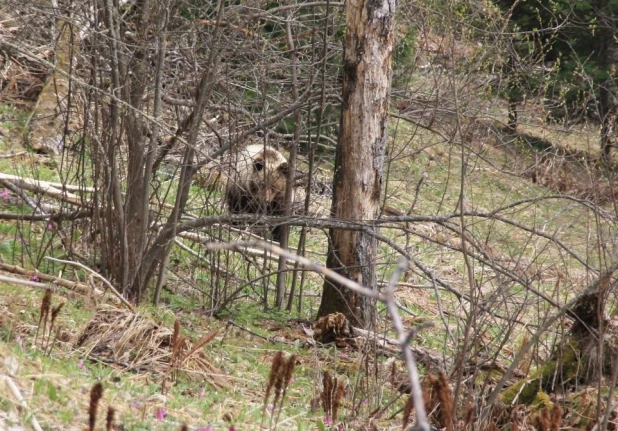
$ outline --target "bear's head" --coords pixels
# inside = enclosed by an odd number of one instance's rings
[[[249,181],[249,191],[254,198],[268,204],[283,200],[287,182],[288,166],[287,162],[281,153],[269,147],[261,147],[260,151],[251,155],[252,170],[251,177]]]

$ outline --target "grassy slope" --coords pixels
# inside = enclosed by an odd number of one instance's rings
[[[27,399],[34,415],[45,429],[82,429],[87,422],[87,408],[90,388],[96,382],[101,381],[105,389],[102,407],[113,406],[126,429],[177,429],[182,421],[197,426],[213,425],[217,429],[227,429],[230,416],[238,429],[249,429],[260,421],[264,386],[274,352],[282,349],[290,353],[301,353],[303,357],[296,370],[293,383],[288,390],[288,399],[281,417],[282,429],[307,429],[320,415],[309,412],[306,404],[314,386],[315,370],[320,368],[321,358],[330,351],[308,353],[291,344],[270,343],[237,330],[224,331],[224,322],[191,316],[187,310],[176,315],[186,325],[193,321],[193,330],[183,332],[189,335],[220,328],[221,333],[217,340],[204,348],[207,356],[213,364],[223,369],[230,384],[228,389],[215,391],[207,382],[189,378],[180,373],[178,385],[171,385],[167,396],[161,395],[160,376],[126,373],[120,368],[90,361],[83,356],[83,351],[73,349],[71,344],[92,315],[94,306],[79,299],[55,295],[52,303],[67,301],[58,323],[71,338],[68,343],[58,342],[49,356],[32,347],[36,331],[37,313],[42,293],[31,289],[2,284],[0,290],[2,321],[0,356],[4,362],[9,358],[20,366],[12,376]],[[2,384],[0,391],[0,429],[6,429],[27,419],[28,412],[18,411],[6,386]],[[158,310],[144,309],[139,312],[167,321],[175,317],[168,308],[164,307]],[[251,329],[266,336],[271,335],[268,329],[276,324],[276,316],[268,315],[269,323]],[[290,340],[296,335],[282,324],[276,335]],[[254,321],[264,321],[266,317],[253,310],[245,309]],[[166,420],[156,420],[157,409],[165,409]]]
[[[105,389],[103,406],[113,405],[126,429],[177,429],[182,421],[197,426],[213,425],[216,429],[228,429],[230,416],[238,429],[256,429],[261,417],[262,399],[271,359],[279,349],[300,356],[278,429],[315,429],[324,414],[310,408],[321,384],[321,370],[331,370],[346,380],[349,387],[344,406],[345,415],[351,413],[354,401],[359,403],[361,416],[397,397],[396,392],[387,384],[388,370],[381,364],[374,370],[365,370],[362,356],[354,352],[339,352],[335,349],[302,348],[306,335],[296,326],[287,326],[285,314],[263,313],[254,303],[239,303],[233,307],[229,316],[265,337],[275,335],[286,343],[270,342],[238,329],[224,327],[226,322],[202,317],[199,298],[167,296],[162,307],[156,310],[146,307],[139,311],[171,327],[176,317],[183,323],[183,334],[195,340],[214,329],[222,329],[217,339],[204,348],[211,361],[225,372],[230,382],[229,389],[215,391],[208,384],[182,375],[166,396],[160,394],[160,376],[128,373],[115,366],[90,361],[71,345],[95,311],[95,305],[80,298],[57,294],[53,302],[67,301],[58,321],[69,341],[57,343],[49,357],[32,347],[36,330],[41,291],[2,283],[0,287],[0,355],[3,365],[10,358],[20,365],[12,377],[22,391],[33,414],[46,429],[82,429],[87,422],[87,404],[91,385],[100,380]],[[389,204],[407,212],[414,197],[417,179],[427,172],[413,214],[440,215],[455,211],[460,190],[461,155],[459,147],[431,141],[433,138],[403,125],[398,130],[398,159],[391,167],[389,183]],[[471,217],[465,221],[475,237],[495,259],[507,261],[511,268],[538,275],[536,286],[562,299],[587,281],[582,267],[548,241],[499,222]],[[488,211],[523,199],[548,195],[547,190],[515,175],[517,170],[512,156],[489,139],[480,142],[468,153],[468,169],[464,187],[468,210]],[[510,217],[549,234],[556,234],[576,252],[594,262],[596,258],[589,250],[596,236],[589,212],[575,202],[553,199],[520,206],[503,212]],[[408,240],[407,248],[412,256],[433,268],[436,274],[464,293],[468,289],[465,269],[460,255],[444,245],[458,246],[458,237],[442,227],[427,223],[411,225],[414,235],[407,239],[399,230],[385,229],[384,233],[402,245]],[[436,322],[435,331],[420,334],[416,342],[429,347],[445,348],[447,353],[455,346],[445,337],[434,290],[409,288],[404,285],[399,291],[401,302],[412,312],[404,318],[410,326],[421,319]],[[19,409],[4,383],[0,388],[0,429],[29,420],[29,411]],[[446,323],[456,338],[461,332],[460,305],[445,293],[441,293],[442,304],[448,312]],[[474,275],[488,293],[498,290],[503,280],[484,265],[475,264]],[[383,245],[380,267],[385,281],[398,256]],[[400,414],[393,422],[386,419],[402,405],[400,400],[387,408],[380,426],[386,429],[400,429]],[[11,172],[39,172],[40,167],[29,156],[19,160],[23,165],[10,164]],[[415,270],[407,280],[412,285],[427,285],[427,281]],[[316,232],[314,253],[323,253],[323,238]],[[358,384],[368,399],[365,403],[352,396]],[[0,241],[13,241],[13,231],[4,229]],[[167,412],[166,420],[157,420],[156,413],[160,407]],[[504,345],[505,352],[515,350],[516,338]],[[557,279],[564,280],[561,292],[553,291]],[[418,143],[430,146],[417,154]],[[53,173],[41,173],[42,177],[53,179]],[[519,290],[512,293],[524,297],[527,292]],[[301,317],[312,317],[312,307]],[[535,308],[530,312],[538,314],[543,307]],[[411,138],[415,145],[405,147]],[[499,322],[488,326],[490,332]]]

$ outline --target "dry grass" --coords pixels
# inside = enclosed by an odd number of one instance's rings
[[[155,322],[138,313],[134,313],[128,310],[115,308],[110,306],[101,306],[97,310],[93,318],[77,339],[76,346],[84,356],[124,367],[127,370],[143,373],[153,373],[163,376],[167,373],[174,358],[173,330]],[[221,371],[210,362],[203,352],[197,352],[188,356],[182,363],[180,370],[189,375],[191,379],[199,378],[219,389],[229,386]],[[179,356],[184,357],[193,351],[193,344],[187,341],[179,349]]]

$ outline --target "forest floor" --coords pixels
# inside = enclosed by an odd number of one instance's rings
[[[0,388],[0,429],[19,430],[35,419],[47,430],[81,430],[87,425],[90,391],[95,383],[102,382],[104,390],[99,409],[98,429],[104,429],[106,407],[114,407],[116,429],[135,430],[145,429],[172,430],[189,423],[191,429],[250,430],[263,423],[266,428],[305,430],[328,429],[332,420],[322,409],[321,393],[325,371],[345,382],[346,392],[336,421],[345,429],[401,430],[403,408],[406,398],[399,390],[405,368],[401,360],[391,354],[371,355],[357,346],[320,346],[311,339],[311,324],[318,303],[310,296],[302,313],[265,310],[259,302],[259,288],[254,288],[245,301],[235,301],[222,318],[207,317],[205,297],[187,288],[165,293],[160,307],[141,306],[137,313],[162,332],[157,342],[148,325],[149,349],[136,367],[137,353],[129,349],[122,358],[113,358],[104,346],[77,342],[89,324],[103,309],[91,299],[62,288],[54,293],[50,305],[64,304],[54,324],[51,338],[39,324],[43,290],[4,282],[0,286],[0,352],[4,380]],[[457,154],[445,144],[431,144],[419,155],[402,156],[392,168],[390,203],[403,209],[410,205],[415,185],[402,179],[425,172],[430,175],[416,205],[431,214],[439,214],[441,207],[455,208],[458,183],[447,180]],[[484,146],[483,156],[476,159],[468,181],[475,210],[491,209],[490,201],[505,206],[515,201],[546,193],[543,187],[525,175],[513,175],[534,161],[534,155],[525,159],[503,147]],[[461,329],[455,321],[465,317],[459,303],[447,295],[438,296],[411,278],[397,290],[407,328],[429,322],[439,329],[446,323],[454,332]],[[565,227],[571,233],[561,238],[575,248],[582,247],[578,240],[585,230],[583,210],[574,207],[567,211],[561,204],[545,200],[528,211],[550,215],[552,225]],[[295,369],[280,412],[271,399],[264,401],[272,360],[280,350],[295,356]],[[215,333],[199,353],[203,367],[180,365],[180,371],[169,370],[170,340],[177,319],[183,336],[195,343],[207,334]],[[462,287],[462,266],[448,248],[431,248],[418,238],[414,240],[425,263],[432,266],[440,278]],[[1,170],[36,176],[40,169],[46,179],[54,176],[55,164],[43,163],[48,157],[27,153],[10,160]],[[563,276],[573,285],[586,280],[585,271],[562,273],[559,268],[538,261],[520,265],[528,272],[536,266],[543,285],[552,286]],[[447,356],[456,348],[441,331],[420,332],[414,344]],[[458,241],[451,233],[428,223],[414,226],[414,232],[444,246]],[[10,243],[20,240],[14,228],[3,221],[0,240],[4,260],[17,250]],[[516,244],[503,238],[491,244],[495,259],[515,259],[521,251],[510,249]],[[508,366],[509,352],[516,351],[523,338],[521,331],[503,347],[498,361]],[[388,320],[381,309],[379,329],[390,335]],[[5,154],[23,150],[3,139]],[[32,235],[44,235],[44,227],[32,229]],[[570,427],[577,428],[581,418],[573,416]],[[112,326],[109,330],[121,332],[127,328]],[[129,333],[120,337],[125,340],[138,335]],[[397,262],[385,256],[387,266]],[[139,343],[131,349],[148,349]],[[320,294],[318,285],[309,295]],[[24,398],[21,403],[13,385]],[[400,242],[402,237],[388,230]],[[6,200],[3,207],[15,204]],[[532,426],[533,418],[523,425]],[[496,168],[509,165],[510,170]],[[325,251],[315,250],[317,257]]]
[[[114,408],[115,430],[180,430],[182,423],[199,430],[320,430],[329,429],[364,430],[401,430],[407,396],[402,389],[406,366],[392,350],[379,350],[370,340],[321,345],[313,340],[312,333],[321,285],[318,276],[308,281],[302,311],[264,310],[261,300],[264,285],[256,280],[216,318],[209,315],[210,297],[194,285],[174,276],[159,306],[141,305],[135,315],[117,303],[108,291],[103,301],[61,286],[54,291],[48,311],[62,305],[51,327],[42,325],[44,290],[7,281],[0,282],[0,430],[32,429],[35,420],[45,430],[83,430],[88,424],[91,391],[96,382],[103,385],[96,429],[105,429],[107,407]],[[586,265],[603,265],[598,249],[612,246],[602,241],[609,224],[595,219],[614,204],[612,170],[584,159],[597,157],[598,128],[592,126],[567,129],[539,124],[532,115],[525,117],[516,134],[496,133],[495,121],[471,128],[471,138],[463,145],[454,145],[405,123],[392,122],[397,136],[389,152],[392,161],[387,176],[387,205],[403,213],[426,215],[437,219],[458,210],[463,189],[468,210],[480,216],[470,216],[469,239],[479,259],[470,273],[460,252],[461,236],[444,224],[430,222],[386,225],[383,234],[432,271],[433,276],[461,293],[478,283],[477,295],[488,305],[471,328],[476,333],[470,348],[479,362],[489,356],[495,360],[488,367],[467,368],[461,406],[490,389],[532,332],[556,307],[512,280],[524,280],[561,305],[594,279]],[[421,327],[412,344],[448,362],[459,350],[472,305],[441,289],[418,270],[410,270],[396,290],[406,328]],[[51,181],[61,181],[62,164],[53,158],[28,152],[19,141],[29,112],[4,104],[0,109],[0,172]],[[29,273],[18,278],[38,282],[40,275],[34,269],[47,255],[44,244],[56,226],[2,221],[0,225],[0,262],[24,267]],[[594,425],[599,388],[577,385],[561,398],[564,414],[561,429],[589,429]],[[294,371],[281,403],[273,401],[275,389],[265,401],[272,364],[280,351],[293,356]],[[569,328],[566,318],[530,355],[526,371],[542,367],[556,339]],[[324,389],[326,374],[345,385],[338,414],[324,411],[325,400],[337,391]],[[380,286],[387,282],[400,256],[392,248],[381,246]],[[322,231],[313,231],[307,255],[323,264],[326,240]],[[538,420],[547,404],[539,403],[526,409],[519,429],[539,429]],[[23,204],[14,193],[0,186],[0,211],[18,211]],[[198,351],[169,366],[180,333],[187,346],[203,344]],[[66,268],[62,277],[101,289],[85,272]],[[392,338],[390,321],[380,305],[376,332]],[[192,278],[190,263],[176,274]],[[506,323],[497,316],[502,312],[511,313]],[[272,298],[273,280],[265,279]],[[19,277],[5,268],[4,276]]]

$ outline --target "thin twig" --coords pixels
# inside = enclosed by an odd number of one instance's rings
[[[508,369],[503,375],[500,381],[495,386],[488,399],[487,407],[483,416],[487,416],[502,390],[503,386],[512,375],[517,366],[526,355],[531,347],[537,345],[540,338],[549,328],[555,324],[557,320],[570,311],[571,308],[582,298],[598,289],[601,282],[612,277],[614,272],[618,271],[618,261],[615,262],[594,281],[590,284],[578,295],[568,302],[544,322],[544,323],[520,350]]]
[[[22,152],[13,153],[2,155],[0,155],[0,159],[11,158],[17,157],[28,154],[28,152],[24,151],[20,151]]]
[[[425,409],[419,375],[414,356],[408,346],[409,338],[404,328],[396,303],[394,294],[397,283],[402,274],[408,269],[408,262],[405,258],[401,258],[396,268],[386,289],[384,301],[391,318],[406,364],[410,381],[414,405],[417,417],[417,429],[420,431],[429,431],[430,427]]]
[[[60,263],[79,267],[87,271],[104,282],[114,295],[128,308],[133,312],[135,312],[134,308],[114,287],[107,279],[95,271],[88,267],[78,262],[58,259],[49,256],[45,256],[45,259]]]
[[[246,247],[256,247],[264,249],[276,255],[298,262],[308,270],[316,272],[338,283],[356,293],[367,297],[384,301],[383,294],[363,286],[347,278],[332,270],[301,256],[297,255],[265,241],[257,242],[216,243],[212,242],[206,245],[207,250],[242,250]]]
[[[15,175],[3,173],[0,172],[0,179],[3,180],[14,181],[18,181],[27,183],[43,188],[52,188],[74,192],[84,192],[93,193],[97,190],[95,188],[82,186],[78,185],[66,184],[54,182],[44,181],[38,179]]]
[[[28,406],[27,401],[23,397],[18,387],[11,377],[7,375],[4,375],[4,379],[11,392],[16,399],[19,404],[27,411],[30,418],[30,423],[32,427],[35,431],[43,431],[34,414]]]
[[[75,282],[58,277],[30,270],[14,265],[7,264],[0,262],[0,270],[30,277],[35,276],[39,279],[75,291],[80,294],[84,295],[88,295],[93,292],[100,296],[104,294],[100,290],[81,283]]]
[[[68,203],[80,206],[84,206],[85,202],[82,198],[68,191],[62,187],[55,187],[48,183],[29,178],[5,174],[0,173],[0,180],[9,181],[21,188],[35,192],[41,193]]]
[[[24,190],[16,185],[10,181],[6,180],[0,178],[0,183],[2,185],[16,194],[29,206],[33,209],[35,213],[45,216],[49,215],[46,213],[54,212],[58,209],[41,203],[36,201],[26,194]]]
[[[28,280],[26,280],[0,275],[0,281],[7,283],[16,284],[39,288],[48,290],[52,290],[53,288],[47,284]]]
[[[58,212],[49,215],[45,214],[26,214],[4,213],[0,213],[0,220],[9,220],[32,221],[70,221],[92,217],[93,213],[91,210],[78,210],[70,213]]]

